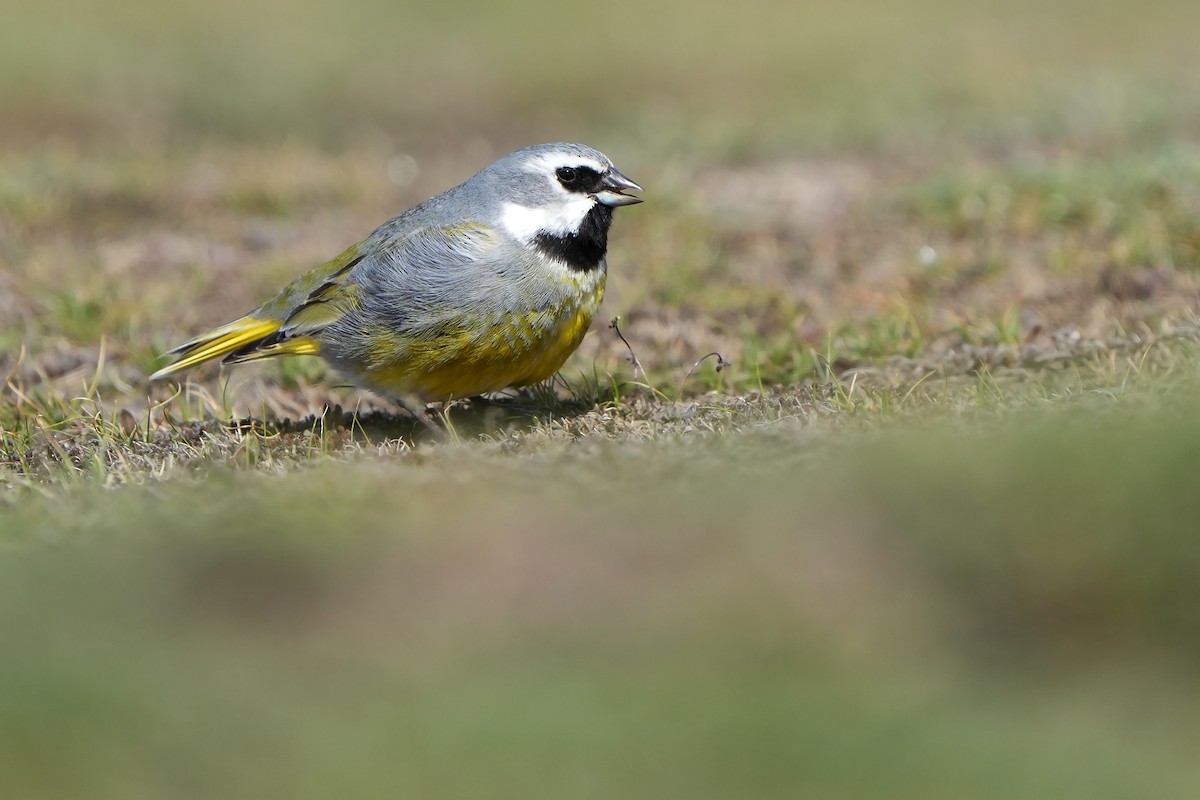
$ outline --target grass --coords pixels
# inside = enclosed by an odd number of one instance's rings
[[[6,709],[0,737],[19,768],[6,779],[20,796],[160,796],[428,792],[513,797],[544,790],[571,796],[793,794],[947,796],[1187,794],[1198,779],[1188,743],[1195,736],[1193,494],[1186,487],[1198,444],[1192,393],[1138,390],[1119,398],[1091,394],[1048,401],[998,420],[916,421],[880,437],[778,420],[733,437],[702,437],[680,429],[650,445],[625,435],[543,445],[531,459],[495,446],[383,452],[278,475],[220,468],[197,480],[28,501],[4,514],[14,531],[55,531],[55,548],[25,546],[5,558]],[[1099,420],[1113,422],[1109,438],[1080,447]],[[548,470],[557,472],[556,494],[542,494]]]
[[[602,8],[546,4],[208,3],[189,8],[130,0],[100,6],[7,1],[0,30],[0,396],[0,795],[25,798],[341,796],[570,797],[1170,797],[1196,794],[1196,500],[1200,173],[1195,2],[972,2],[693,5],[612,1]],[[557,139],[588,141],[646,187],[649,202],[617,215],[605,309],[558,382],[488,403],[460,403],[439,411],[450,437],[441,443],[380,399],[341,385],[314,359],[192,374],[181,387],[146,383],[164,348],[242,313],[391,216],[519,145]]]

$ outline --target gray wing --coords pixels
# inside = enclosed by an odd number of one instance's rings
[[[393,351],[390,359],[402,359],[411,343],[449,333],[480,331],[501,322],[508,314],[526,312],[553,305],[560,300],[552,284],[530,273],[539,256],[492,227],[476,221],[438,227],[430,226],[380,241],[348,276],[356,286],[356,308],[322,333],[326,356],[336,363],[378,364],[382,356],[371,348],[384,338]]]
[[[479,223],[462,223],[449,226],[423,228],[388,246],[381,248],[356,267],[353,278],[359,285],[359,300],[364,313],[374,319],[381,319],[397,330],[415,332],[424,327],[441,324],[456,317],[516,308],[523,301],[524,268],[534,255],[492,227]]]

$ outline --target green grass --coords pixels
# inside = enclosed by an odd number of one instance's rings
[[[1187,797],[1197,794],[1197,510],[1200,217],[1200,5],[1185,0],[1008,2],[653,4],[319,3],[0,2],[0,527],[0,796],[17,798],[372,797]],[[647,202],[617,215],[604,310],[558,382],[498,401],[431,410],[449,431],[442,442],[377,397],[342,386],[315,360],[194,372],[181,387],[147,383],[163,349],[241,314],[391,216],[521,145],[557,139],[588,141],[646,187]]]

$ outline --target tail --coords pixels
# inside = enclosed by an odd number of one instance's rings
[[[170,350],[164,355],[177,357],[175,361],[154,373],[148,379],[152,381],[162,379],[206,361],[224,356],[223,363],[236,363],[287,354],[311,354],[317,351],[316,342],[307,337],[290,338],[282,342],[279,334],[284,324],[277,320],[259,319],[252,316],[246,316],[193,339]]]

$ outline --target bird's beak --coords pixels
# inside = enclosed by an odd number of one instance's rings
[[[615,168],[611,168],[602,180],[602,190],[594,194],[597,201],[607,206],[616,207],[634,204],[643,202],[643,198],[624,194],[622,190],[628,190],[643,191],[642,187],[622,174]]]

